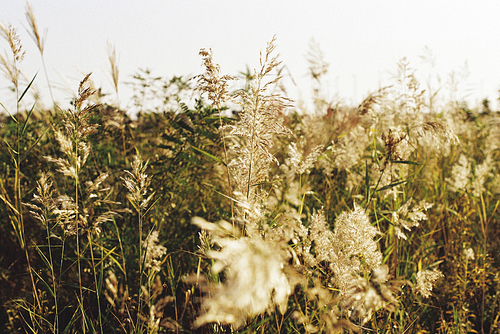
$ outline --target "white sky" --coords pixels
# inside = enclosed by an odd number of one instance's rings
[[[405,56],[422,79],[422,89],[430,76],[434,90],[440,88],[441,98],[448,99],[447,84],[451,71],[462,72],[467,61],[469,74],[467,81],[461,81],[460,95],[467,98],[474,104],[487,96],[496,108],[500,82],[500,1],[396,0],[326,0],[322,1],[224,0],[143,0],[31,0],[40,30],[47,29],[45,56],[51,82],[64,87],[66,79],[74,90],[85,73],[93,72],[93,81],[106,92],[112,92],[106,49],[106,42],[114,44],[119,56],[122,107],[126,108],[130,91],[124,83],[140,68],[151,68],[154,75],[168,77],[175,75],[189,76],[202,73],[201,60],[198,54],[200,48],[213,48],[215,62],[220,64],[223,73],[235,75],[248,66],[253,69],[258,66],[259,53],[275,33],[277,37],[277,50],[298,86],[287,83],[292,99],[307,98],[312,90],[308,74],[306,57],[312,37],[318,43],[330,67],[325,82],[326,94],[332,98],[338,95],[349,103],[357,103],[370,92],[389,83],[390,73],[396,72],[398,60]],[[48,94],[39,54],[26,31],[25,2],[21,0],[0,0],[0,22],[16,26],[27,54],[23,64],[24,72],[30,76],[41,70],[35,82],[47,100]],[[5,104],[12,100],[9,84],[2,76],[0,80],[0,102]],[[437,58],[434,69],[420,59],[426,45]],[[55,100],[65,104],[72,97],[69,93],[58,89]],[[8,52],[7,42],[0,40],[0,52]]]

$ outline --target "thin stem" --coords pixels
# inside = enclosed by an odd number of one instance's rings
[[[50,268],[52,280],[52,286],[54,297],[55,314],[54,327],[54,333],[58,333],[59,315],[58,308],[57,289],[55,276],[54,271],[53,259],[52,254],[51,240],[49,224],[50,224],[49,220],[47,218],[46,224],[46,228],[48,244],[49,256]],[[48,211],[46,211],[44,216],[48,217]]]
[[[27,263],[27,269],[29,273],[33,291],[32,292],[34,301],[38,306],[40,313],[42,312],[41,304],[39,299],[30,261],[29,252],[27,245],[25,233],[25,229],[23,215],[22,195],[20,178],[21,178],[21,137],[20,107],[19,94],[18,72],[16,59],[14,62],[14,68],[16,75],[15,85],[16,97],[16,106],[17,126],[16,130],[17,134],[17,145],[15,155],[15,183],[14,187],[15,197],[15,205],[17,212],[17,223],[19,226],[20,233],[19,238],[21,246],[24,251]]]
[[[48,87],[50,96],[51,96],[51,101],[52,99],[54,110],[56,105],[56,104],[52,90],[52,89],[48,75],[47,69],[46,68],[45,61],[43,55],[44,54],[41,54],[42,66],[43,66],[44,72]]]
[[[95,261],[93,249],[92,238],[92,234],[90,231],[88,234],[89,245],[90,249],[93,272],[95,288],[96,295],[99,320],[100,333],[103,333],[102,322],[101,308],[100,297],[100,286],[97,277],[95,266]],[[102,269],[102,264],[101,267]]]
[[[124,274],[125,278],[125,281],[128,282],[127,272],[126,267],[125,255],[123,245],[118,227],[116,223],[116,221],[113,217],[113,223],[115,227],[119,244],[121,252],[123,269]],[[126,287],[128,291],[128,283],[126,286]]]
[[[77,162],[78,152],[78,140],[79,139],[75,138],[75,153],[74,157],[75,179],[75,205],[76,217],[75,215],[76,223],[76,239],[77,257],[78,277],[79,283],[80,305],[81,310],[82,314],[82,325],[83,333],[87,332],[86,331],[85,317],[84,312],[85,314],[84,304],[82,282],[81,260],[80,247],[80,241],[79,236],[80,232],[79,215],[79,198],[78,194],[79,182],[79,167]]]
[[[139,283],[138,300],[137,321],[137,325],[139,325],[139,315],[142,309],[142,286],[143,266],[144,262],[142,248],[142,242],[143,236],[142,238],[143,218],[142,210],[139,205],[139,212],[138,210],[139,218],[139,254],[140,252],[139,261]]]
[[[233,194],[232,185],[229,167],[228,162],[228,157],[226,141],[224,134],[222,134],[222,138],[224,155],[224,163],[226,167],[226,171],[227,175],[229,190],[229,195],[232,196]],[[222,128],[223,124],[221,114],[221,108],[220,101],[216,100],[218,101],[215,101],[216,108],[218,109],[219,119],[219,127]],[[230,203],[231,209],[231,217],[234,218],[234,203],[231,199]]]
[[[251,150],[250,151],[250,161],[248,177],[247,192],[246,197],[248,201],[249,199],[251,180],[252,170],[253,166],[254,152],[255,132],[257,115],[259,108],[260,98],[259,100],[260,94],[259,96],[261,85],[262,76],[261,73],[258,77],[258,85],[256,90],[254,90],[254,98],[253,119],[251,139],[250,146]]]

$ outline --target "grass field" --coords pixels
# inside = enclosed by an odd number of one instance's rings
[[[2,96],[0,166],[0,304],[0,329],[5,333],[319,333],[348,332],[387,333],[498,333],[500,329],[499,271],[500,115],[485,102],[474,108],[459,100],[447,100],[422,88],[410,64],[404,58],[398,63],[393,85],[373,91],[358,107],[323,98],[321,79],[328,69],[319,55],[310,57],[311,84],[315,90],[312,110],[300,110],[287,96],[279,75],[282,68],[273,38],[262,51],[258,69],[242,78],[224,74],[210,50],[200,49],[200,60],[206,71],[193,78],[160,78],[141,70],[133,79],[135,115],[116,107],[120,80],[114,47],[109,46],[109,69],[116,91],[108,97],[97,94],[90,74],[83,77],[70,109],[37,106],[35,84],[54,86],[47,76],[20,73],[24,47],[13,27],[1,25],[5,54],[0,60],[1,69],[12,84],[12,96]],[[44,46],[33,15],[28,15],[30,29],[43,59]],[[2,101],[17,100],[13,109]]]

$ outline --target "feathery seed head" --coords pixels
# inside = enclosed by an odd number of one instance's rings
[[[39,31],[35,15],[32,7],[30,3],[28,1],[26,8],[26,15],[31,31],[28,32],[36,43],[37,47],[42,55],[43,55],[45,44],[45,36],[41,38]]]
[[[318,43],[313,39],[309,43],[310,50],[307,55],[307,60],[309,64],[309,73],[314,80],[319,81],[321,77],[328,73],[328,69],[329,65],[324,59],[324,54],[320,48]]]
[[[8,42],[16,63],[18,63],[22,61],[25,55],[25,51],[22,50],[22,45],[19,37],[17,33],[16,29],[9,25],[7,27],[0,23],[0,35]]]
[[[150,268],[155,271],[161,271],[161,260],[158,259],[161,258],[166,254],[167,250],[164,246],[158,244],[159,238],[159,231],[152,231],[144,241],[142,246],[145,250],[145,258],[144,262],[146,268]]]
[[[318,158],[324,150],[324,145],[319,145],[313,148],[310,153],[306,156],[304,156],[304,152],[299,152],[299,150],[296,143],[291,143],[289,146],[290,163],[294,174],[298,174],[300,175],[305,173],[309,174],[311,169]],[[300,150],[303,151],[303,149]]]
[[[488,178],[493,175],[492,170],[494,167],[491,154],[489,154],[483,162],[475,167],[474,173],[471,186],[472,188],[473,195],[479,198],[485,190],[485,183]]]
[[[8,42],[13,56],[13,60],[10,60],[8,56],[6,57],[0,55],[0,62],[2,66],[2,70],[10,81],[17,87],[19,78],[19,70],[18,65],[23,59],[25,55],[25,51],[22,49],[22,45],[19,37],[15,28],[10,25],[6,26],[0,23],[0,35]]]
[[[416,291],[420,294],[425,298],[429,298],[433,289],[433,284],[440,278],[445,276],[437,269],[428,270],[420,271],[416,274],[417,283],[415,287]]]
[[[362,277],[358,277],[351,280],[345,294],[346,298],[342,300],[341,306],[351,319],[359,320],[361,326],[370,320],[374,311],[384,307],[392,311],[397,301],[393,294],[393,288],[385,283],[389,280],[388,267],[384,265],[373,269],[372,273],[372,277],[368,280]]]
[[[37,204],[29,203],[22,203],[30,208],[30,214],[37,220],[47,227],[47,223],[51,220],[52,212],[56,207],[55,202],[53,198],[53,183],[47,174],[43,173],[37,182],[37,186],[34,194],[33,195],[33,201]]]
[[[277,136],[291,136],[291,131],[280,121],[280,116],[289,105],[290,100],[277,94],[269,94],[268,90],[280,77],[264,84],[265,76],[279,64],[276,57],[269,59],[274,49],[274,39],[268,45],[265,56],[260,56],[261,67],[250,87],[250,92],[240,92],[238,102],[242,108],[239,120],[233,124],[225,126],[221,129],[233,140],[232,153],[236,157],[228,163],[235,183],[234,191],[247,195],[247,201],[255,201],[259,192],[256,186],[267,180],[271,163],[278,163],[277,159],[270,151]]]
[[[471,168],[471,164],[465,155],[462,153],[457,163],[453,165],[451,175],[453,177],[445,179],[449,184],[449,186],[452,191],[456,191],[465,190],[469,187],[470,183]]]
[[[74,138],[81,139],[95,132],[99,125],[97,124],[89,124],[89,120],[94,109],[98,107],[98,105],[92,104],[84,105],[85,103],[95,92],[89,85],[91,72],[84,77],[84,78],[79,85],[77,98],[74,102],[74,108],[64,111],[63,112],[63,123],[69,137]]]
[[[453,144],[457,144],[460,142],[458,138],[454,132],[451,128],[449,124],[441,121],[430,121],[420,124],[417,128],[417,132],[419,136],[431,135],[433,138],[439,142],[450,142]]]
[[[473,249],[469,247],[470,248],[464,249],[464,250],[463,254],[466,260],[469,261],[474,261],[475,259],[475,254]]]
[[[382,134],[382,140],[384,141],[386,149],[386,158],[384,162],[384,167],[389,163],[393,161],[404,161],[408,159],[411,154],[415,149],[414,145],[410,143],[409,139],[407,134],[398,128],[389,129],[388,134]]]
[[[131,165],[132,167],[132,171],[125,170],[126,176],[121,178],[124,182],[124,186],[127,188],[128,192],[127,197],[134,206],[137,211],[144,210],[147,206],[152,198],[154,194],[150,194],[150,195],[146,197],[151,180],[151,176],[148,176],[145,172],[147,168],[147,163],[148,162],[144,163],[141,157],[137,155]]]
[[[355,205],[354,210],[348,213],[343,213],[337,217],[334,230],[331,231],[326,220],[323,212],[321,211],[312,215],[309,230],[309,237],[305,241],[303,248],[299,249],[306,265],[313,266],[320,262],[326,262],[333,273],[335,284],[339,287],[341,295],[344,295],[353,277],[362,272],[370,271],[379,266],[382,261],[382,253],[378,250],[378,246],[374,239],[379,233],[377,229],[371,225],[365,210]],[[314,245],[314,259],[309,251],[312,247]]]
[[[261,314],[265,312],[273,312],[276,304],[282,313],[286,310],[288,298],[292,292],[293,284],[289,279],[285,271],[288,255],[273,243],[266,242],[260,238],[251,238],[245,237],[240,239],[224,238],[217,239],[217,243],[221,246],[222,250],[209,252],[209,256],[216,261],[212,269],[216,273],[226,270],[226,282],[209,287],[210,295],[205,298],[202,305],[204,312],[195,322],[196,327],[212,321],[226,324],[232,324],[237,328],[244,324],[247,317]]]
[[[427,215],[423,211],[427,210],[433,206],[433,204],[423,201],[414,206],[410,212],[409,208],[412,203],[413,199],[411,197],[406,203],[399,208],[397,212],[393,212],[393,222],[396,234],[398,238],[402,238],[406,240],[407,238],[402,229],[403,228],[408,231],[410,231],[412,227],[416,227],[420,225],[420,221],[427,220]]]
[[[380,265],[382,261],[382,254],[378,249],[377,243],[373,240],[380,232],[373,226],[372,226],[364,209],[355,205],[354,210],[348,213],[343,213],[336,219],[333,237],[333,245],[337,259],[336,261],[332,261],[332,267],[337,276],[337,282],[342,291],[348,285],[349,281],[347,277],[352,275],[352,273],[358,273],[362,271],[370,271]]]
[[[213,54],[211,49],[207,50],[201,49],[199,53],[202,57],[203,61],[203,65],[205,68],[205,74],[198,76],[198,83],[196,89],[208,94],[208,99],[218,108],[222,107],[224,103],[228,100],[228,81],[234,80],[237,78],[235,77],[227,75],[220,76],[220,66],[213,62]]]
[[[56,207],[53,212],[57,217],[59,223],[63,229],[65,234],[68,236],[76,235],[78,225],[83,226],[87,226],[86,222],[85,217],[78,213],[78,207],[73,198],[66,195],[61,195],[55,199]]]
[[[107,43],[107,48],[108,58],[110,65],[110,70],[115,92],[118,93],[119,75],[118,61],[117,58],[115,46],[108,42]]]

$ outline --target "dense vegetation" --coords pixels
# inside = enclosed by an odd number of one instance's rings
[[[91,74],[84,77],[70,109],[23,107],[34,86],[18,81],[23,48],[13,28],[1,26],[13,57],[2,62],[12,82],[17,110],[7,110],[1,119],[0,184],[0,235],[0,323],[4,333],[146,333],[165,332],[188,333],[309,333],[341,331],[395,333],[494,333],[499,331],[499,183],[500,116],[485,102],[480,109],[471,109],[459,101],[435,102],[436,95],[424,92],[408,62],[401,60],[393,86],[377,90],[356,107],[321,98],[321,77],[328,69],[319,57],[311,57],[311,75],[316,91],[313,110],[299,111],[283,92],[279,75],[281,67],[273,39],[262,53],[260,67],[234,90],[230,84],[237,78],[222,74],[209,49],[199,52],[206,71],[194,79],[153,77],[147,69],[134,75],[136,116],[109,104],[91,88]],[[110,51],[111,72],[118,93],[118,72]]]

